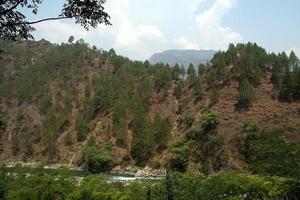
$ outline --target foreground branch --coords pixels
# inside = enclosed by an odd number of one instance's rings
[[[30,22],[26,22],[26,24],[30,25],[35,24],[46,21],[55,20],[57,20],[70,18],[72,17],[52,17],[54,18],[49,18],[43,19],[36,21]]]

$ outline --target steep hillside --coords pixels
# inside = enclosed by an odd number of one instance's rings
[[[148,165],[154,168],[169,167],[179,170],[190,169],[210,173],[223,169],[237,169],[242,171],[265,170],[268,168],[253,168],[252,163],[269,161],[253,157],[248,146],[243,145],[250,142],[253,138],[245,140],[251,132],[261,137],[270,129],[282,129],[283,148],[292,153],[293,144],[300,144],[300,103],[297,99],[297,88],[290,94],[292,99],[288,101],[283,100],[283,82],[278,88],[274,79],[274,66],[271,73],[270,67],[272,60],[262,58],[263,56],[272,57],[253,44],[241,45],[226,52],[216,54],[209,68],[198,75],[189,70],[186,81],[178,78],[185,73],[161,64],[151,65],[147,62],[134,62],[115,54],[113,50],[107,52],[91,48],[82,41],[74,44],[53,45],[46,41],[32,42],[19,42],[1,41],[0,48],[4,50],[0,64],[1,76],[0,88],[1,92],[1,120],[5,125],[1,135],[0,159],[7,162],[14,161],[60,163],[72,166],[83,166],[96,171],[107,170],[119,165],[124,166],[143,166]],[[247,58],[242,59],[242,53],[250,49],[261,59],[258,63],[247,64]],[[240,54],[230,54],[234,50],[240,51]],[[299,159],[295,158],[295,162],[299,165]],[[227,55],[240,55],[236,58]],[[300,147],[293,151],[300,152]],[[257,154],[263,149],[257,149]]]

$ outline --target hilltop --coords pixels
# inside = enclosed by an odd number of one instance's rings
[[[299,164],[300,127],[299,76],[298,60],[283,54],[267,54],[263,48],[251,43],[228,47],[228,51],[216,53],[208,66],[200,65],[197,74],[192,66],[186,71],[177,67],[171,68],[163,64],[152,65],[148,61],[144,62],[132,61],[127,58],[117,55],[113,49],[108,52],[92,48],[82,40],[72,44],[55,45],[45,41],[14,42],[1,40],[0,47],[3,51],[0,65],[1,75],[0,79],[1,101],[1,148],[0,157],[3,162],[15,161],[57,163],[86,167],[92,171],[108,170],[117,166],[149,166],[153,168],[169,167],[181,171],[189,169],[208,174],[225,169],[233,169],[245,172],[251,172],[289,176],[298,172],[295,166]],[[188,75],[186,81],[179,78],[184,75]],[[293,65],[293,71],[284,69]]]

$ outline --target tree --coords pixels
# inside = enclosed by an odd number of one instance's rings
[[[112,47],[109,51],[109,55],[112,57],[116,57],[117,54],[116,53],[114,49]]]
[[[172,170],[184,172],[187,168],[189,159],[189,143],[185,140],[181,139],[177,139],[177,140],[171,143],[169,148],[171,153],[171,157],[169,161],[169,168]]]
[[[72,44],[74,42],[75,38],[73,35],[71,35],[68,40],[68,43]]]
[[[294,73],[295,78],[293,79],[296,80],[295,87],[294,98],[298,100],[300,99],[300,69],[297,69]]]
[[[182,79],[185,79],[186,73],[186,68],[185,70],[184,66],[181,66],[181,75]]]
[[[242,78],[240,85],[238,99],[238,108],[243,108],[248,109],[251,103],[255,96],[255,92],[252,87],[248,79],[246,78]]]
[[[4,121],[3,117],[4,119],[2,111],[0,109],[0,139],[1,137],[1,133],[5,130],[6,126],[5,119]]]
[[[73,142],[72,136],[70,132],[68,132],[64,139],[64,142],[66,146],[70,146],[74,143]]]
[[[203,73],[204,75],[205,69],[206,71],[206,66],[205,65],[201,63],[198,67],[198,74],[200,77]]]
[[[127,129],[126,114],[126,110],[123,104],[121,103],[119,103],[115,106],[114,111],[112,116],[113,120],[113,131],[115,135],[117,140],[116,143],[121,146],[125,146],[126,145],[127,133]]]
[[[193,64],[190,64],[188,70],[187,69],[188,79],[192,82],[194,82],[196,79],[196,72],[194,67]]]
[[[179,77],[181,73],[181,70],[178,64],[177,63],[173,69],[172,67],[172,79],[175,80],[179,80]]]
[[[298,58],[292,50],[289,57],[289,64],[292,70],[295,70],[298,65],[299,59]]]
[[[203,87],[200,79],[198,79],[195,81],[194,90],[194,95],[198,101],[199,100],[202,98],[203,94]]]
[[[42,4],[43,0],[5,0],[1,1],[0,10],[0,37],[3,38],[16,39],[20,38],[29,39],[34,37],[30,33],[36,29],[32,25],[45,21],[64,19],[74,19],[76,23],[81,24],[87,31],[91,27],[95,28],[99,24],[103,24],[110,25],[110,17],[104,10],[103,4],[105,3],[105,0],[84,0],[86,1],[78,0],[68,0],[64,4],[60,15],[55,17],[46,18],[35,21],[29,21],[25,15],[23,10],[27,9],[31,11],[33,14],[38,15],[39,5]]]
[[[86,134],[88,130],[88,118],[86,114],[84,113],[78,113],[76,120],[75,127],[76,127],[77,135],[77,141],[80,142],[84,141],[84,140],[86,136]]]
[[[167,200],[173,200],[175,199],[174,195],[175,185],[176,179],[175,181],[175,176],[169,172],[168,171],[166,178],[166,188]]]
[[[174,90],[174,95],[175,95],[177,99],[181,99],[180,98],[182,94],[182,83],[180,83],[182,82],[178,83]]]
[[[270,58],[272,65],[272,73],[271,80],[275,89],[279,89],[280,88],[281,80],[284,74],[285,63],[284,65],[281,61],[282,59],[280,53],[277,57],[275,54],[271,54],[270,57]]]
[[[107,145],[101,146],[97,144],[94,137],[91,137],[87,143],[84,147],[82,151],[83,159],[84,163],[88,169],[89,170],[93,172],[99,172],[108,171],[111,167],[111,145]]]
[[[158,146],[159,151],[160,150],[165,148],[167,144],[168,140],[170,137],[170,127],[169,123],[168,118],[164,118],[157,114],[154,119],[152,124],[153,132],[155,137],[155,141]]]
[[[219,91],[217,88],[218,87],[213,87],[211,91],[210,92],[209,96],[210,100],[210,104],[213,105],[217,103],[219,99],[219,94],[220,96]]]
[[[139,110],[135,111],[134,116],[132,121],[133,133],[131,154],[134,159],[135,160],[137,165],[141,166],[146,164],[146,162],[150,159],[154,152],[153,153],[154,142],[155,144],[155,139],[149,123],[145,113]]]
[[[202,129],[206,132],[208,132],[216,128],[218,124],[218,114],[215,112],[211,111],[206,114],[203,114],[200,119]]]
[[[211,85],[215,83],[217,79],[217,70],[215,69],[210,69],[208,73],[207,82],[208,85]]]
[[[286,101],[291,101],[293,98],[293,94],[295,90],[296,86],[296,81],[295,83],[294,77],[291,72],[289,66],[286,66],[285,69],[285,74],[284,74],[280,88],[279,94],[279,98]]]

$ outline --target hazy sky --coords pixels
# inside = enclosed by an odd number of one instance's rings
[[[74,35],[76,39],[82,38],[87,42],[100,48],[107,49],[114,48],[118,53],[129,57],[133,59],[148,59],[153,53],[163,51],[167,49],[207,49],[222,50],[226,49],[229,43],[246,42],[250,41],[255,42],[264,47],[269,51],[290,51],[292,48],[300,58],[300,0],[107,0],[105,6],[106,10],[111,16],[111,21],[113,25],[106,27],[102,25],[97,28],[86,31],[78,25],[74,24],[71,20],[67,20],[44,22],[36,26],[37,30],[33,35],[38,39],[44,38],[52,42],[60,43],[66,41],[70,35]],[[58,15],[64,1],[62,0],[47,0],[42,4],[38,17],[48,17]],[[33,20],[37,17],[28,14],[29,18]]]

